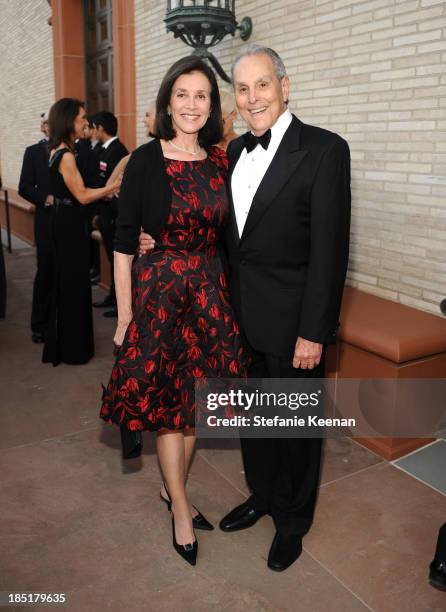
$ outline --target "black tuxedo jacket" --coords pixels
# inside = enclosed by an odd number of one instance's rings
[[[108,179],[111,175],[114,169],[121,159],[127,155],[128,155],[128,151],[124,144],[119,139],[115,139],[105,150],[103,147],[99,148],[97,153],[98,173],[99,178],[98,183],[98,187],[104,187]]]
[[[323,129],[305,124],[294,116],[255,195],[241,236],[239,236],[232,199],[231,182],[232,173],[244,147],[243,136],[230,143],[227,153],[229,160],[228,190],[231,210],[231,216],[227,231],[227,247],[231,271],[230,283],[233,305],[248,341],[258,351],[288,357],[293,354],[298,335],[310,341],[326,344],[335,342],[341,301],[348,260],[350,219],[350,157],[348,144],[338,135]]]
[[[97,154],[97,150],[91,149],[91,143],[89,139],[80,139],[75,143],[76,157],[76,162],[85,186],[91,188],[95,188],[100,186],[99,175],[99,170]]]
[[[48,195],[50,194],[49,173],[48,160],[49,162],[49,154],[46,139],[39,142],[26,148],[24,155],[18,189],[19,195],[37,207],[43,209]]]

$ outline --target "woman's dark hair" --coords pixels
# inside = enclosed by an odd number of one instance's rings
[[[74,144],[74,123],[80,109],[84,107],[84,102],[73,98],[62,98],[53,104],[49,112],[48,123],[49,121],[49,135],[48,148],[50,151],[58,147],[61,143]]]
[[[216,144],[222,139],[223,133],[223,126],[219,91],[215,75],[212,69],[200,58],[196,56],[188,56],[177,60],[168,70],[163,79],[157,96],[156,107],[155,137],[167,140],[173,139],[176,135],[175,129],[173,128],[171,118],[168,114],[167,110],[170,103],[171,94],[175,82],[181,75],[190,73],[195,71],[200,72],[206,76],[210,83],[211,87],[211,109],[210,116],[204,126],[199,130],[198,141],[201,146],[208,146]]]

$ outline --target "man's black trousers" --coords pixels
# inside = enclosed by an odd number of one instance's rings
[[[241,444],[246,480],[252,492],[252,502],[257,509],[269,513],[272,517],[277,531],[287,535],[303,536],[309,530],[312,523],[317,498],[320,470],[322,442],[321,438],[250,438],[241,436]],[[251,348],[253,362],[249,371],[249,378],[324,378],[325,347],[324,347],[320,364],[312,370],[297,369],[292,367],[292,359],[257,352]]]

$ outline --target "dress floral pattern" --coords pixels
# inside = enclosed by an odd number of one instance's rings
[[[129,430],[183,429],[195,426],[194,382],[196,378],[245,377],[248,363],[247,353],[242,345],[239,329],[230,304],[221,248],[221,238],[229,215],[225,183],[227,160],[225,152],[213,146],[206,160],[189,161],[165,160],[172,192],[172,205],[167,225],[157,238],[154,250],[143,256],[135,256],[132,269],[133,315],[113,368],[108,386],[104,387],[100,418],[111,424],[125,423]]]

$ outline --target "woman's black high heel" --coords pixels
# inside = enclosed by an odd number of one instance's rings
[[[173,541],[173,545],[178,554],[189,563],[194,566],[196,565],[196,562],[198,550],[198,542],[196,538],[193,543],[189,543],[184,545],[179,545],[176,540],[175,531],[175,526],[173,512],[172,514],[172,527]]]
[[[206,530],[210,531],[214,530],[214,526],[201,514],[195,506],[192,507],[199,513],[194,517],[192,519],[193,527],[197,529]],[[170,495],[165,484],[164,483],[164,487],[169,497],[169,499],[164,498],[160,491],[160,499],[166,504],[169,511],[171,511],[171,507],[172,503],[170,499]]]

